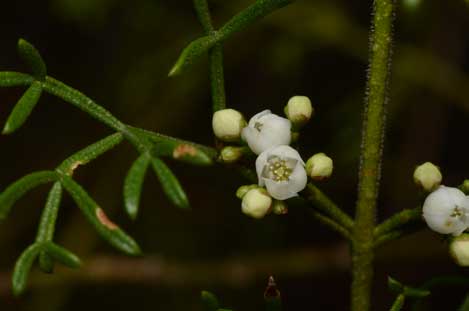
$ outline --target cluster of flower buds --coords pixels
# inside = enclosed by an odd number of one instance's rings
[[[422,215],[429,228],[434,231],[441,234],[452,235],[449,248],[451,254],[457,263],[462,266],[469,266],[469,234],[463,232],[469,228],[469,196],[466,195],[468,189],[464,188],[467,186],[466,180],[460,188],[449,187],[441,185],[442,175],[438,167],[428,161],[415,169],[414,174],[414,182],[425,191],[430,192],[424,202],[422,210]]]
[[[227,146],[222,149],[220,155],[220,160],[226,163],[232,163],[241,159],[246,152],[257,155],[255,164],[258,181],[257,185],[243,186],[237,190],[237,195],[242,201],[242,212],[254,218],[263,218],[267,213],[282,214],[287,213],[287,207],[283,201],[296,196],[306,187],[308,176],[317,180],[325,179],[331,175],[333,166],[332,160],[323,153],[316,154],[305,163],[298,152],[290,146],[293,137],[297,136],[297,132],[312,117],[314,110],[309,99],[304,96],[294,96],[288,102],[284,110],[287,118],[276,115],[269,110],[265,110],[255,115],[247,123],[241,113],[232,109],[226,109],[218,111],[213,115],[212,125],[216,137],[222,141],[231,143],[238,142],[248,146]]]

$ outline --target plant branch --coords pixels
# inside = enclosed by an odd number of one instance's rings
[[[226,108],[226,100],[224,79],[223,58],[223,47],[222,43],[217,43],[208,51],[209,59],[209,67],[211,86],[213,112]],[[207,0],[194,0],[194,5],[197,15],[206,35],[211,36],[216,36],[216,32],[213,26],[208,5]]]
[[[387,101],[387,90],[390,73],[393,11],[394,7],[393,0],[375,0],[372,30],[370,34],[370,63],[367,87],[368,95],[366,99],[363,126],[361,158],[361,164],[359,174],[358,198],[356,206],[356,214],[354,232],[354,246],[352,250],[352,259],[353,265],[352,274],[351,311],[365,311],[370,310],[370,305],[373,274],[373,262],[374,258],[373,233],[375,224],[377,197],[378,197],[385,123],[385,105]]]
[[[301,194],[304,198],[311,202],[311,203],[317,210],[331,218],[344,228],[349,231],[353,230],[354,224],[353,220],[334,203],[328,196],[324,194],[321,190],[311,183],[309,183],[305,189]]]
[[[422,211],[421,207],[411,209],[406,209],[394,215],[375,227],[374,232],[375,239],[376,239],[385,234],[400,228],[400,227],[408,225],[417,222],[421,221],[422,217],[421,215]]]

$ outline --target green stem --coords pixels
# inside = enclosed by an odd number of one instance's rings
[[[346,239],[350,241],[352,241],[353,238],[349,229],[346,228],[341,225],[334,220],[327,216],[326,216],[319,212],[314,210],[309,210],[311,214],[312,213],[313,217],[323,224],[334,230],[340,234]]]
[[[224,109],[226,106],[226,100],[224,79],[223,58],[223,47],[222,43],[218,43],[209,50],[209,67],[211,86],[213,112]],[[216,36],[216,32],[213,26],[208,4],[206,0],[194,0],[194,5],[198,19],[203,28],[206,35],[211,35]]]
[[[224,80],[223,57],[223,44],[219,43],[209,50],[209,61],[210,75],[212,98],[213,112],[220,110],[225,109],[226,105],[225,85]]]
[[[311,202],[314,207],[322,213],[327,215],[347,230],[352,230],[354,226],[353,220],[345,213],[333,202],[319,189],[312,184],[310,182],[302,193],[302,196]]]
[[[403,294],[399,294],[396,298],[391,308],[390,307],[390,311],[400,311],[402,308],[404,304],[405,300],[405,295]]]
[[[421,215],[422,211],[421,207],[411,209],[406,209],[394,215],[383,222],[377,226],[374,230],[374,235],[376,239],[383,235],[401,227],[421,220]]]
[[[368,95],[365,105],[365,112],[363,124],[363,131],[361,157],[361,165],[359,175],[358,200],[357,199],[354,233],[354,244],[352,250],[352,270],[351,311],[365,311],[370,310],[374,255],[373,234],[375,223],[377,199],[381,170],[385,117],[386,92],[389,79],[391,52],[393,9],[393,0],[374,0],[374,14],[370,44],[370,65],[367,85]]]

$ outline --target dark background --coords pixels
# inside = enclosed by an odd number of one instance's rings
[[[125,217],[122,205],[122,185],[126,172],[138,154],[126,143],[77,171],[75,177],[116,221],[138,241],[146,254],[143,259],[129,259],[119,254],[100,239],[67,195],[60,211],[56,240],[82,257],[85,265],[76,273],[61,267],[51,277],[33,271],[28,292],[19,299],[11,297],[9,273],[21,251],[32,242],[48,186],[33,191],[15,205],[9,219],[0,225],[0,310],[200,310],[199,291],[206,288],[217,293],[226,307],[244,311],[262,310],[264,288],[269,274],[275,275],[284,299],[285,310],[347,310],[349,298],[349,261],[344,240],[313,220],[303,207],[292,206],[287,216],[270,216],[261,221],[252,220],[240,213],[240,203],[233,193],[245,181],[234,172],[223,167],[203,168],[169,162],[188,193],[193,208],[191,212],[182,211],[170,205],[152,173],[146,179],[139,218],[134,224]],[[20,36],[33,43],[43,54],[50,75],[80,90],[103,105],[123,121],[141,127],[207,144],[212,144],[210,94],[206,59],[199,62],[183,75],[167,79],[167,74],[183,47],[202,33],[193,11],[191,1],[125,0],[65,0],[23,1],[2,1],[0,24],[0,70],[28,71],[16,55],[16,43]],[[228,105],[241,111],[248,117],[266,108],[280,114],[289,97],[297,94],[310,96],[317,113],[302,134],[300,151],[305,159],[317,152],[325,152],[335,160],[334,177],[319,186],[351,215],[355,199],[362,110],[367,64],[367,39],[372,1],[304,0],[278,11],[233,37],[225,45],[225,68]],[[467,140],[469,101],[469,8],[463,0],[398,1],[392,76],[379,219],[419,204],[419,194],[412,180],[414,166],[431,160],[442,168],[445,185],[456,186],[468,177],[469,168]],[[21,130],[10,136],[0,136],[0,190],[28,172],[53,168],[69,155],[110,133],[108,129],[77,109],[49,95],[44,95],[30,118]],[[391,243],[378,250],[374,294],[374,310],[387,310],[393,298],[386,288],[386,278],[389,274],[407,284],[418,285],[435,276],[467,273],[452,262],[445,244],[438,235],[425,231]],[[455,310],[469,288],[437,288],[427,302],[428,310]],[[210,1],[216,24],[220,25],[253,1]],[[0,124],[4,123],[23,88],[0,89]]]

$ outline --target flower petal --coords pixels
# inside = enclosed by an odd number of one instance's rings
[[[289,182],[285,181],[279,182],[269,179],[264,179],[266,187],[268,192],[274,199],[281,200],[285,200],[294,197],[299,195],[295,192],[291,191],[290,188]]]

